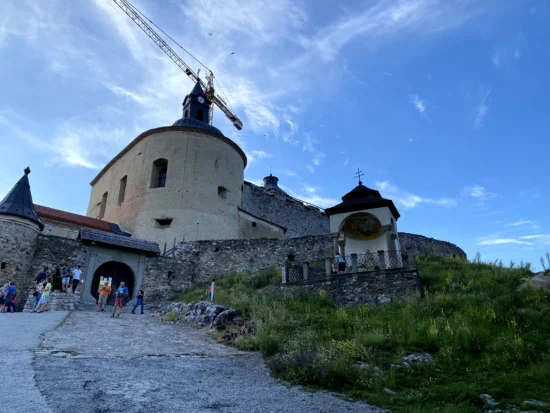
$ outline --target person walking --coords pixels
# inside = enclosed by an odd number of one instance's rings
[[[133,314],[135,314],[135,311],[138,306],[141,306],[141,314],[144,314],[144,292],[143,288],[140,288],[136,297],[137,301],[132,311]]]
[[[344,258],[339,254],[335,254],[335,259],[337,263],[338,267],[338,273],[342,273],[346,271],[346,262]]]
[[[78,286],[80,282],[82,272],[80,264],[76,266],[78,267],[73,270],[73,274],[72,293],[74,294],[76,289]]]
[[[50,294],[52,289],[51,278],[48,278],[45,286],[43,290],[42,295],[39,302],[39,305],[36,312],[38,313],[42,313],[45,309]]]
[[[67,292],[70,287],[70,280],[71,278],[68,266],[65,262],[61,271],[62,273],[62,291]]]
[[[36,310],[39,304],[45,284],[45,280],[42,281],[36,285],[35,292],[34,291],[33,295],[35,298],[35,302],[33,306],[32,312],[36,312]]]
[[[123,306],[125,305],[125,301],[128,294],[128,289],[125,285],[125,282],[121,282],[119,286],[116,290],[115,302],[113,308],[113,312],[111,316],[112,317],[119,317],[122,311]]]
[[[7,288],[5,297],[4,304],[3,312],[6,312],[6,310],[11,308],[13,299],[15,298],[16,293],[16,289],[14,285],[14,282],[12,280]]]
[[[98,312],[105,312],[104,308],[107,303],[107,299],[109,295],[111,292],[111,288],[109,285],[108,281],[105,281],[103,285],[100,289],[99,291],[98,306]]]

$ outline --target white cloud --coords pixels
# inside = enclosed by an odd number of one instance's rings
[[[510,227],[516,227],[523,226],[531,224],[532,225],[536,224],[536,221],[530,220],[520,220],[513,222],[505,225],[505,226]]]
[[[484,92],[480,102],[475,109],[476,110],[475,127],[479,130],[483,125],[485,119],[489,111],[489,103],[488,99],[492,89],[487,90],[489,91]]]
[[[304,185],[304,190],[308,193],[314,193],[316,192],[316,188],[308,185]]]
[[[462,191],[462,195],[466,197],[470,197],[475,199],[479,202],[482,203],[496,197],[495,193],[487,191],[485,187],[475,184],[477,185],[468,186],[464,187]]]
[[[409,95],[409,101],[416,109],[419,113],[419,114],[423,114],[426,110],[424,102],[419,96],[415,94],[416,95]]]
[[[509,244],[518,245],[533,245],[533,243],[525,241],[523,241],[513,238],[496,238],[492,239],[489,239],[483,240],[478,243],[478,245],[482,246],[503,245]]]
[[[254,157],[259,159],[263,159],[272,157],[272,155],[260,150],[252,150],[251,152]]]
[[[404,207],[405,208],[413,208],[421,204],[432,204],[447,207],[455,207],[457,204],[455,200],[447,198],[430,198],[424,197],[400,190],[399,188],[387,181],[376,182],[375,187],[380,191],[382,196],[385,198],[393,200],[396,204]]]

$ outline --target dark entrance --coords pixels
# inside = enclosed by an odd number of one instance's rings
[[[123,263],[111,261],[103,264],[99,266],[95,273],[92,281],[90,294],[97,300],[99,295],[99,286],[100,278],[112,278],[112,284],[111,282],[112,291],[107,300],[107,304],[111,305],[114,304],[115,298],[115,291],[123,280],[124,281],[129,291],[129,299],[132,299],[134,287],[134,274],[130,267]]]

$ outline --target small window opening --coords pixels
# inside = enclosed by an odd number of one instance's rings
[[[6,269],[6,264],[7,266],[6,262],[2,262],[0,265],[0,269]]]
[[[218,194],[221,198],[226,199],[227,199],[227,195],[228,191],[225,187],[221,186],[218,186]]]
[[[119,205],[123,203],[125,198],[126,187],[127,183],[127,176],[124,176],[120,181],[119,189],[118,204]]]
[[[256,222],[252,222],[252,227],[256,227],[257,225],[257,223]]]
[[[291,262],[294,261],[295,257],[295,255],[294,254],[290,254],[287,256],[287,260]]]
[[[168,278],[172,278],[173,274],[173,271],[168,271]]]
[[[168,160],[164,159],[158,159],[153,162],[153,166],[151,175],[150,188],[162,188],[166,186],[167,174]]]
[[[105,215],[106,207],[108,196],[108,192],[105,192],[102,197],[98,219],[103,219]]]
[[[154,220],[158,223],[158,225],[161,227],[168,227],[172,224],[170,223],[174,220],[171,218],[159,218]]]
[[[197,112],[197,120],[202,121],[204,121],[204,113],[202,109],[198,109]]]

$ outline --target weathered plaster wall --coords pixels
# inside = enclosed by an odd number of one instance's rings
[[[321,289],[339,305],[348,306],[363,304],[385,303],[393,297],[402,297],[413,296],[421,292],[416,288],[421,288],[417,269],[393,269],[395,270],[375,271],[363,273],[346,274],[308,280],[281,285],[283,291],[293,292],[304,291],[309,293],[318,294]]]
[[[134,237],[158,242],[162,246],[166,241],[170,246],[175,238],[180,242],[185,234],[185,240],[208,239],[238,239],[239,229],[238,209],[240,205],[245,163],[244,155],[236,145],[228,139],[211,133],[186,128],[171,127],[152,130],[141,135],[120,154],[113,163],[107,166],[100,177],[93,181],[87,216],[98,217],[103,193],[108,193],[104,220],[120,223],[123,229],[132,233]],[[162,188],[150,188],[153,164],[156,159],[168,159],[166,186]],[[127,179],[124,201],[119,205],[118,200],[121,180],[125,175]],[[155,218],[173,218],[170,226],[160,227]],[[227,189],[227,193],[220,197],[217,190],[220,186]]]
[[[270,191],[245,181],[242,200],[242,208],[250,213],[287,228],[285,238],[289,238],[307,236],[329,234],[329,220],[325,213],[314,207],[307,206],[289,197],[274,191]]]
[[[36,248],[39,235],[39,230],[37,226],[26,220],[16,217],[0,216],[0,284],[2,284],[13,281],[16,288],[20,307],[24,306],[27,294],[26,292],[34,283],[34,275],[32,272],[32,261]]]
[[[284,229],[276,225],[267,222],[259,218],[253,216],[246,212],[239,210],[239,222],[240,228],[239,239],[269,238],[280,239],[284,237]]]
[[[456,245],[449,242],[434,239],[419,235],[400,232],[399,237],[402,251],[406,251],[410,246],[415,256],[436,256],[447,257],[458,256],[466,259],[466,253]]]

